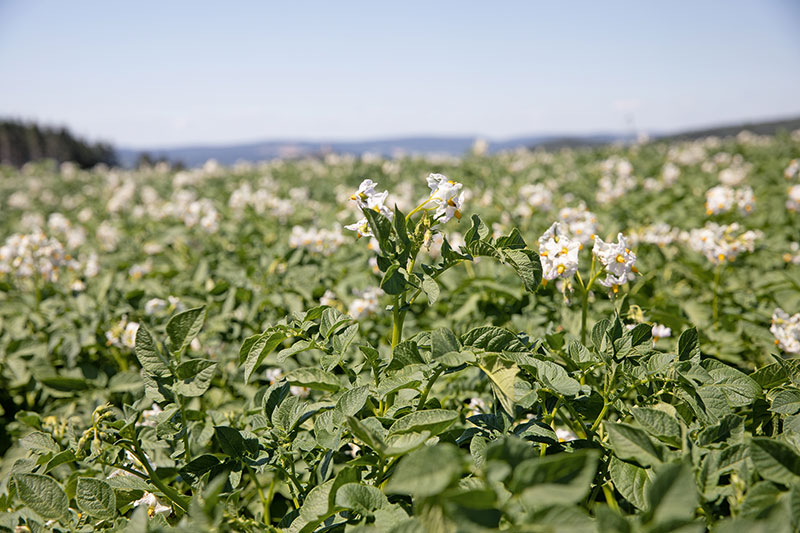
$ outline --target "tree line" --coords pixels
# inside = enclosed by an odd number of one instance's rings
[[[28,122],[13,120],[0,120],[0,163],[9,164],[16,167],[20,167],[28,162],[42,159],[52,159],[58,162],[73,161],[82,168],[90,168],[100,163],[104,163],[111,166],[117,164],[117,156],[112,146],[105,143],[90,143],[74,136],[64,127],[47,127]]]

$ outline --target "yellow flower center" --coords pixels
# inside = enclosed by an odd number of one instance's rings
[[[561,265],[558,265],[557,269],[557,273],[560,274],[561,274],[565,271],[565,267],[562,263]]]

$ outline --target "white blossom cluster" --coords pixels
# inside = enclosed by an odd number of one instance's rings
[[[550,281],[557,278],[570,279],[578,270],[578,255],[581,248],[581,242],[571,238],[564,233],[559,222],[554,222],[538,240],[540,260],[542,265],[543,279]]]
[[[385,202],[388,196],[388,191],[384,191],[379,194],[374,188],[378,185],[370,179],[364,179],[360,185],[357,191],[351,196],[351,200],[355,200],[359,208],[363,210],[369,209],[381,214],[392,221],[394,212],[386,206]],[[362,217],[360,220],[352,224],[345,226],[346,229],[356,232],[358,237],[367,236],[371,237],[373,234],[366,217]]]
[[[107,345],[123,348],[135,348],[136,337],[139,327],[139,323],[127,320],[127,317],[123,317],[119,322],[114,325],[111,329],[105,332],[107,341]]]
[[[674,228],[668,224],[663,222],[659,222],[648,226],[629,231],[629,236],[631,243],[635,246],[641,243],[652,244],[662,247],[669,245],[678,240],[681,232],[678,228]]]
[[[739,210],[740,214],[747,215],[753,211],[755,203],[755,199],[753,191],[751,187],[747,186],[736,189],[726,185],[720,185],[710,188],[706,193],[706,199],[705,206],[707,215],[712,215],[724,213],[730,211],[735,205]]]
[[[48,237],[40,231],[28,234],[15,234],[9,237],[0,249],[0,274],[9,274],[21,278],[32,278],[36,276],[53,283],[59,279],[60,271],[71,262],[71,258],[65,252],[63,245],[56,238]]]
[[[331,229],[318,229],[314,227],[306,228],[299,226],[293,226],[289,241],[289,247],[296,249],[305,249],[312,253],[327,256],[332,255],[341,246],[345,243],[345,239],[338,226]]]
[[[348,314],[354,318],[357,319],[372,315],[378,312],[379,308],[379,297],[385,293],[379,288],[369,288],[364,290],[355,292],[357,297],[351,302],[348,308]]]
[[[686,237],[687,243],[691,249],[703,254],[710,261],[715,264],[734,261],[741,252],[753,252],[756,243],[763,235],[760,231],[748,230],[740,233],[741,227],[737,222],[729,225],[720,225],[709,221],[704,227],[691,230]]]
[[[432,211],[434,220],[440,223],[445,223],[454,217],[460,220],[462,207],[464,200],[464,193],[461,192],[462,184],[448,179],[445,175],[432,173],[427,178],[427,183],[432,192],[429,198],[420,205],[427,211]]]
[[[615,293],[618,292],[619,287],[629,281],[634,280],[636,269],[635,265],[636,259],[636,255],[628,248],[626,239],[622,233],[619,232],[616,243],[610,242],[605,242],[599,237],[595,238],[593,249],[593,254],[604,268],[606,274],[605,278],[599,281],[601,285],[610,289]]]
[[[800,243],[796,242],[792,242],[790,245],[790,251],[785,253],[783,256],[784,261],[791,264],[800,265]]]
[[[166,310],[170,310],[181,311],[184,307],[179,298],[174,296],[168,296],[168,300],[164,300],[160,298],[151,298],[145,303],[144,310],[146,315],[151,316]]]
[[[784,171],[784,176],[787,180],[792,179],[796,177],[800,177],[800,159],[792,159]]]
[[[553,196],[552,192],[548,187],[541,183],[534,184],[525,184],[521,186],[518,192],[521,202],[517,209],[517,213],[525,218],[529,217],[535,212],[550,212],[553,208]]]
[[[633,167],[627,159],[616,156],[613,156],[601,163],[601,167],[603,174],[598,183],[599,188],[596,194],[597,201],[604,204],[610,203],[614,200],[622,197],[629,191],[636,187],[636,180],[633,175]]]
[[[788,197],[786,202],[786,206],[787,210],[795,212],[800,210],[800,184],[797,184],[790,187],[788,191]]]
[[[597,232],[596,216],[586,208],[585,204],[582,203],[576,207],[565,207],[561,209],[559,215],[565,227],[565,234],[577,240],[583,245],[589,244],[593,239]]]
[[[776,308],[772,316],[770,331],[775,337],[775,343],[783,350],[788,353],[800,353],[800,312],[791,316],[780,308]]]

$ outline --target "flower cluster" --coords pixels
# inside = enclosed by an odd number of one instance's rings
[[[351,200],[355,200],[359,208],[363,210],[369,209],[381,214],[392,221],[394,212],[384,204],[388,196],[388,191],[384,191],[380,193],[376,192],[375,187],[378,185],[370,179],[364,179],[360,185],[357,191],[351,196]],[[345,226],[345,229],[356,231],[358,237],[367,236],[373,236],[372,232],[366,217],[362,217],[360,220],[353,224]]]
[[[539,253],[543,272],[542,277],[546,280],[553,280],[557,278],[570,279],[578,270],[578,256],[581,246],[580,242],[569,237],[562,232],[560,223],[555,221],[539,239]]]
[[[524,217],[529,217],[536,211],[541,211],[545,212],[553,209],[553,196],[551,191],[544,184],[538,183],[536,184],[526,184],[519,188],[518,193],[522,200],[517,210],[520,215]]]
[[[30,278],[38,276],[47,281],[54,282],[58,280],[60,271],[64,266],[70,264],[71,258],[65,252],[63,245],[55,238],[48,238],[44,233],[36,232],[29,234],[15,234],[9,237],[0,249],[0,274],[11,274],[21,278]]]
[[[596,194],[597,201],[601,203],[609,203],[616,199],[623,197],[629,191],[636,187],[636,180],[633,176],[633,167],[630,162],[626,159],[614,156],[601,163],[603,174],[598,183],[599,189]]]
[[[788,193],[788,198],[786,202],[786,208],[791,211],[800,211],[800,184],[797,184],[790,187]]]
[[[780,308],[776,308],[772,316],[770,331],[775,337],[775,343],[783,350],[788,353],[800,353],[800,312],[791,316]]]
[[[787,179],[792,179],[797,176],[800,176],[800,159],[792,159],[787,167],[784,171],[784,177]]]
[[[604,268],[606,275],[604,279],[599,281],[600,284],[610,289],[615,293],[619,291],[619,286],[635,278],[634,272],[637,272],[635,265],[636,259],[636,255],[628,248],[626,239],[622,233],[618,233],[617,243],[605,242],[600,238],[596,236],[592,252],[595,257]]]
[[[114,325],[110,330],[105,332],[105,334],[107,341],[107,345],[122,348],[134,348],[136,343],[136,337],[139,327],[139,323],[135,322],[128,322],[127,318],[123,317],[121,321]]]
[[[448,179],[445,175],[432,173],[427,178],[427,183],[432,192],[430,196],[421,206],[425,211],[433,211],[433,218],[438,222],[445,223],[454,217],[459,220],[462,216],[461,211],[464,199],[464,193],[461,192],[462,184]]]
[[[371,288],[356,292],[356,298],[350,304],[348,308],[348,314],[354,318],[357,319],[375,314],[379,309],[379,298],[384,292],[379,288]]]
[[[332,255],[345,241],[344,237],[337,226],[330,230],[324,229],[318,229],[314,227],[308,228],[304,228],[300,226],[293,226],[289,241],[289,247],[296,249],[305,249],[312,253],[327,256]]]
[[[586,208],[585,204],[581,204],[577,207],[565,207],[560,210],[560,217],[566,227],[565,233],[571,237],[576,239],[583,245],[589,244],[593,239],[597,232],[596,216]]]
[[[709,221],[704,227],[691,230],[688,235],[688,244],[690,248],[705,255],[708,260],[715,264],[720,264],[726,261],[733,262],[740,253],[754,251],[755,241],[762,237],[762,232],[750,230],[738,233],[741,229],[739,224],[721,225]]]
[[[724,185],[720,185],[710,188],[706,193],[706,201],[705,206],[707,215],[720,214],[730,211],[736,205],[742,215],[746,215],[752,212],[755,204],[755,199],[753,191],[751,187],[742,187],[737,189]]]
[[[662,222],[643,227],[629,232],[630,241],[635,245],[641,243],[652,244],[663,247],[673,243],[679,238],[680,230],[672,227],[668,224]]]

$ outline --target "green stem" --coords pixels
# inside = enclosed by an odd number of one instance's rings
[[[395,302],[393,308],[393,326],[391,346],[392,350],[401,342],[402,338],[403,324],[405,316],[405,311],[401,311],[400,307],[401,303],[401,297],[395,297]]]
[[[187,463],[191,461],[190,445],[189,440],[189,427],[187,422],[187,418],[185,412],[184,398],[180,396],[179,403],[183,428],[183,439],[185,451],[184,452],[184,458]]]
[[[423,408],[432,387],[434,383],[444,370],[444,367],[441,366],[435,370],[433,374],[429,379],[419,399],[416,410],[419,410]]]
[[[722,263],[719,263],[715,269],[714,276],[714,282],[713,297],[712,308],[713,324],[715,328],[718,323],[718,307],[719,293],[721,274],[722,267]]]
[[[154,485],[170,500],[182,510],[188,513],[189,501],[177,491],[163,482],[149,463],[146,456],[136,440],[132,441],[133,446],[133,450],[130,450],[146,470],[150,481]]]
[[[614,498],[613,490],[610,485],[610,482],[605,483],[602,488],[602,489],[606,498],[607,503],[611,509],[620,514],[620,510],[618,504],[615,497]]]
[[[246,468],[251,479],[256,487],[257,492],[262,503],[264,516],[264,521],[267,525],[270,521],[269,502],[266,496],[264,495],[263,488],[254,470],[249,465],[245,465]]]

